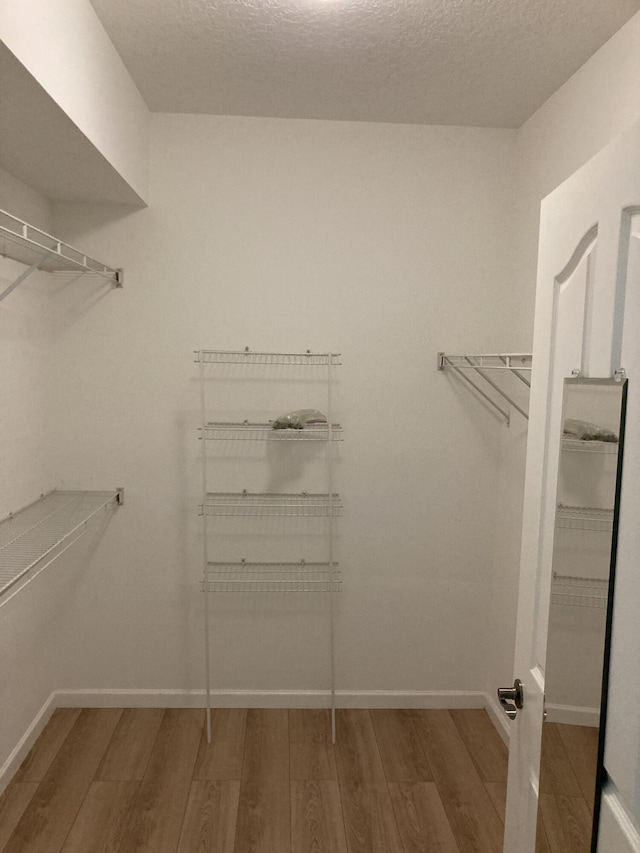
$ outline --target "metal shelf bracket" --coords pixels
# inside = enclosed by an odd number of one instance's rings
[[[510,427],[510,412],[504,409],[478,382],[474,381],[473,374],[479,375],[485,383],[528,421],[528,412],[517,403],[510,394],[489,376],[487,371],[506,371],[515,377],[529,388],[531,384],[525,373],[530,373],[532,366],[532,354],[512,353],[498,354],[450,355],[439,351],[438,356],[437,367],[439,371],[452,370],[462,379],[497,412],[505,424]]]

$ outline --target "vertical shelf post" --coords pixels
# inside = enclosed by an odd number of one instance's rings
[[[331,701],[331,730],[332,744],[336,742],[335,675],[334,607],[335,603],[335,582],[334,537],[334,500],[333,477],[333,406],[332,371],[333,353],[329,352],[327,360],[327,465],[328,499],[329,508],[328,527],[328,553],[330,585],[330,679]]]
[[[205,510],[208,490],[207,481],[206,430],[206,402],[204,360],[200,352],[199,357],[199,368],[201,392],[201,444],[202,464],[203,548],[203,596],[204,635],[205,647],[204,651],[205,667],[206,713],[207,741],[210,745],[212,737],[211,716],[210,650],[210,608],[208,574],[209,557],[208,552],[208,516]]]

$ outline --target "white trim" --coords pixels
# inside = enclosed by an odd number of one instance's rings
[[[81,690],[60,690],[55,693],[56,705],[60,707],[205,707],[206,695],[204,690],[165,690],[87,689]],[[486,708],[486,695],[479,691],[336,691],[337,706],[343,708],[394,708],[437,709]],[[212,703],[214,707],[312,708],[329,707],[330,691],[305,691],[217,690],[212,692]]]
[[[598,708],[590,708],[575,706],[571,706],[556,704],[546,704],[547,713],[546,722],[583,726],[598,728],[599,724],[600,713]]]
[[[609,782],[602,796],[602,806],[598,845],[598,850],[604,853],[637,853],[640,849],[640,834],[631,815],[627,812],[614,785]]]
[[[47,699],[0,769],[0,794],[4,791],[44,728],[57,706],[57,695],[54,691]]]

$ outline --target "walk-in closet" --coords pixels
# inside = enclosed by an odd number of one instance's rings
[[[640,0],[528,2],[325,0],[0,0],[0,848],[0,853],[633,853],[640,851],[640,728],[637,714],[640,583],[637,577],[640,272]]]

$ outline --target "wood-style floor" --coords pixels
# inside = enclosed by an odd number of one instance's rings
[[[538,820],[537,853],[554,853],[562,851],[569,853],[590,853],[594,802],[598,740],[598,728],[545,723],[543,729]]]
[[[397,851],[448,853],[501,853],[502,815],[508,753],[484,711],[338,711],[338,742],[335,748],[330,743],[328,712],[309,710],[216,710],[213,721],[214,737],[211,747],[206,743],[201,710],[57,710],[54,715],[2,800],[0,811],[0,849],[5,853],[233,853],[390,853]]]
[[[508,753],[484,710],[344,710],[337,713],[338,742],[334,748],[329,737],[329,712],[319,710],[216,710],[213,717],[214,741],[208,746],[204,730],[204,712],[200,710],[120,709],[58,709],[0,801],[0,850],[2,853],[501,853]],[[565,799],[580,796],[580,770],[556,763],[541,797],[545,831],[540,852],[573,853],[557,813],[565,809]],[[568,769],[575,776],[578,793],[552,789]],[[581,808],[571,800],[572,827]]]

